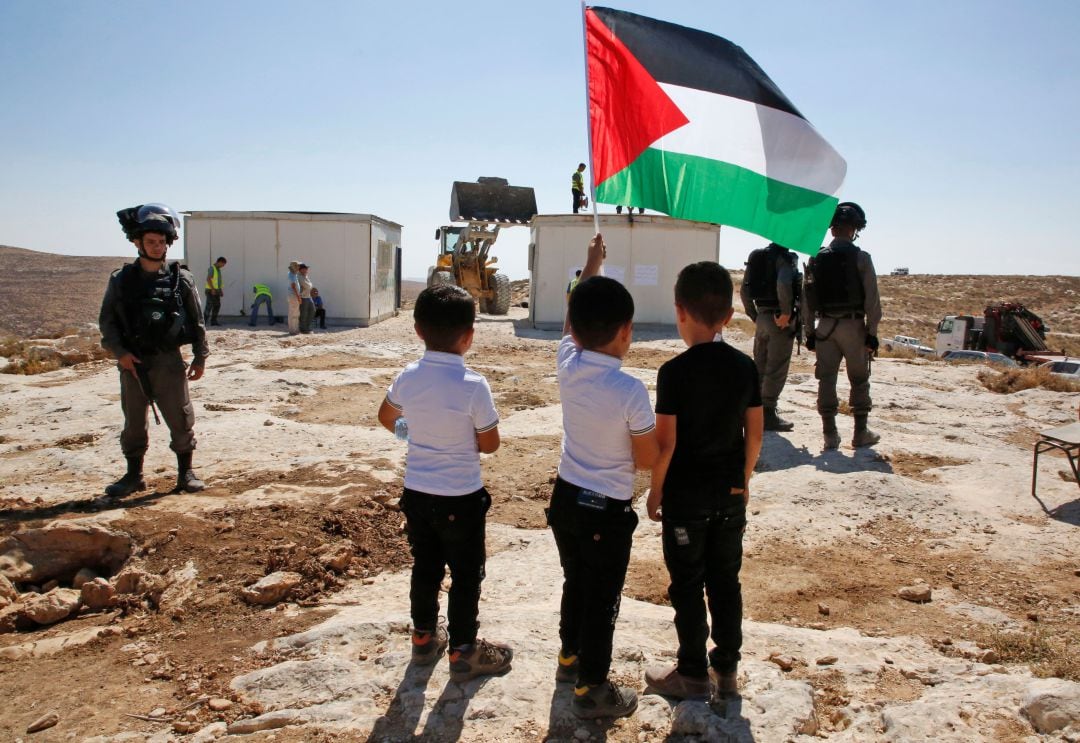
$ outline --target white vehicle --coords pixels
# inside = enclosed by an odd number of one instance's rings
[[[881,345],[887,349],[908,349],[913,351],[919,355],[930,356],[935,355],[935,350],[927,346],[922,345],[917,338],[900,335],[896,335],[891,338],[886,338],[881,341]]]
[[[1051,374],[1065,378],[1076,382],[1080,382],[1080,359],[1075,359],[1067,357],[1063,360],[1059,361],[1051,361],[1041,365],[1042,368],[1046,368]]]

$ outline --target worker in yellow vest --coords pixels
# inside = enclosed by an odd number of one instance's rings
[[[578,167],[572,174],[572,206],[574,215],[579,213],[579,209],[588,204],[585,198],[585,191],[583,174],[586,168],[585,163],[579,163]]]
[[[225,257],[218,257],[215,262],[208,270],[205,286],[206,300],[204,311],[204,325],[219,326],[218,318],[223,291],[222,268],[226,265],[227,261]]]
[[[268,285],[256,284],[253,286],[254,300],[251,306],[251,315],[249,324],[252,328],[256,326],[258,314],[260,306],[265,305],[267,309],[268,319],[271,326],[277,323],[273,312],[272,305],[272,295]]]

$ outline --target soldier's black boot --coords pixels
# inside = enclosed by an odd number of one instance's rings
[[[193,456],[192,452],[177,453],[178,471],[177,489],[189,493],[200,492],[205,488],[205,484],[197,477],[192,468],[192,460]]]
[[[852,442],[852,446],[856,448],[872,446],[880,441],[880,435],[868,428],[868,416],[865,414],[855,415],[855,428]]]
[[[836,425],[835,416],[822,416],[824,441],[825,450],[838,449],[840,445],[840,437]]]
[[[787,432],[793,430],[794,424],[779,417],[775,407],[764,407],[764,430],[769,431],[774,431]]]
[[[146,483],[142,475],[143,457],[127,457],[127,472],[121,479],[105,488],[105,495],[111,497],[123,497],[146,488]]]

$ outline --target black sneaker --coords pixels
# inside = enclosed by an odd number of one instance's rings
[[[450,652],[450,678],[456,682],[463,682],[479,676],[490,675],[501,675],[511,670],[513,652],[511,648],[503,644],[490,642],[482,639],[478,639],[467,649],[456,648]]]
[[[412,636],[411,662],[418,665],[430,665],[436,662],[446,649],[448,642],[448,637],[446,629],[439,625],[434,632],[413,631]]]
[[[578,678],[579,660],[578,655],[565,656],[560,650],[557,661],[557,668],[555,678],[557,683],[576,683]]]
[[[576,717],[587,719],[600,718],[617,718],[631,715],[637,709],[638,697],[636,692],[626,687],[620,687],[613,685],[609,680],[597,686],[580,686],[575,689],[575,696],[571,706]]]

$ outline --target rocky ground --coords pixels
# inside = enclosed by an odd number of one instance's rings
[[[782,404],[796,431],[767,437],[752,496],[743,573],[746,621],[740,699],[723,706],[644,695],[637,716],[607,725],[578,723],[569,712],[570,688],[553,684],[560,567],[542,512],[558,460],[560,417],[553,366],[557,337],[527,328],[526,311],[515,307],[509,317],[481,316],[469,364],[489,377],[502,418],[503,447],[482,464],[491,495],[488,572],[481,609],[482,634],[516,647],[514,670],[503,678],[452,684],[445,662],[427,670],[408,666],[407,552],[397,509],[405,446],[375,424],[375,410],[396,370],[422,352],[406,314],[374,327],[292,338],[265,328],[226,327],[210,335],[214,353],[205,379],[193,385],[199,443],[196,464],[210,488],[199,495],[171,494],[175,470],[164,427],[152,426],[148,490],[119,502],[99,498],[103,485],[121,473],[117,372],[108,361],[86,361],[41,375],[0,375],[0,574],[0,676],[0,740],[207,740],[237,736],[276,741],[521,740],[870,740],[1021,741],[1080,740],[1080,557],[1076,552],[1080,497],[1063,458],[1046,455],[1040,467],[1039,501],[1030,496],[1031,448],[1036,431],[1076,420],[1077,394],[1036,389],[995,395],[977,381],[978,368],[916,359],[880,359],[874,366],[875,425],[884,441],[872,450],[821,452],[811,354],[796,358]],[[645,666],[672,660],[675,645],[657,525],[641,519],[615,640],[615,676],[641,689]],[[624,365],[654,389],[656,368],[682,348],[679,340],[654,334],[639,337]],[[745,318],[729,334],[729,341],[748,350]]]

